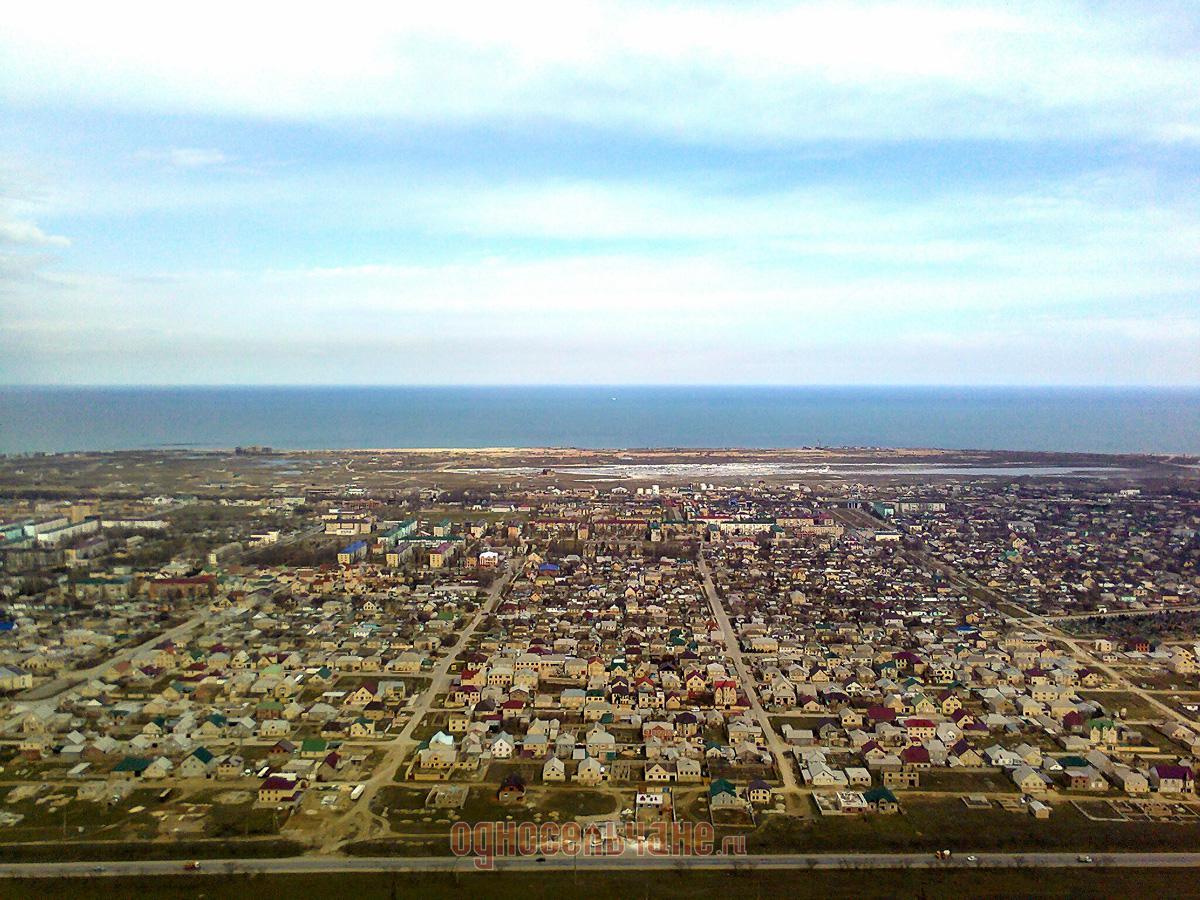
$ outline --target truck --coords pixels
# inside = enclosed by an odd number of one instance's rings
[[[350,801],[356,801],[361,797],[365,790],[365,784],[360,783],[354,787],[350,794]]]

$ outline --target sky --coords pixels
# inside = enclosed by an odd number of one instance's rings
[[[1194,2],[1076,2],[580,3],[294,4],[49,3],[8,8],[0,34],[0,384],[1200,384],[1200,8]]]

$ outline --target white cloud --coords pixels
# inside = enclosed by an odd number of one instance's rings
[[[451,2],[361,11],[339,9],[307,15],[290,3],[211,3],[203,9],[155,3],[69,4],[50,1],[9,10],[0,48],[5,59],[0,84],[13,103],[71,102],[159,112],[196,112],[296,119],[399,117],[424,121],[555,119],[607,127],[634,128],[691,139],[804,140],[825,137],[1017,137],[1071,135],[1130,135],[1163,140],[1192,140],[1200,125],[1200,55],[1177,40],[1188,6],[1097,6],[1085,3],[811,2],[793,4],[491,3]]]
[[[148,149],[140,151],[134,155],[139,159],[164,163],[172,167],[185,169],[204,168],[225,164],[231,161],[230,157],[221,150],[210,148],[173,147],[164,149]]]
[[[1025,272],[944,280],[919,268],[888,278],[869,273],[852,278],[770,270],[708,255],[662,260],[616,254],[530,261],[494,258],[440,265],[373,265],[243,272],[198,272],[152,278],[76,276],[48,277],[1,302],[6,325],[0,349],[8,378],[131,381],[505,382],[510,381],[853,382],[874,381],[1175,382],[1200,382],[1200,364],[1194,352],[1200,316],[1186,307],[1135,312],[1123,303],[1138,283],[1105,270],[1089,274]],[[102,345],[110,362],[81,369],[70,361]]]
[[[32,222],[0,219],[0,243],[5,243],[31,247],[65,247],[70,245],[70,240],[64,236],[49,234]]]
[[[20,147],[45,182],[23,174],[0,218],[0,287],[0,377],[46,378],[102,345],[109,361],[79,377],[109,379],[206,381],[204,365],[250,380],[292,380],[318,360],[321,380],[620,380],[905,380],[1004,380],[1004,370],[1035,380],[1200,380],[1194,351],[1200,315],[1187,305],[1200,291],[1200,215],[1172,148],[1141,146],[1096,175],[1078,148],[1104,136],[1193,143],[1200,134],[1200,61],[1164,7],[1053,3],[555,4],[418,6],[376,16],[338,9],[316,19],[275,3],[193,9],[165,4],[67,8],[53,1],[11,11],[0,39],[0,89],[7,105],[149,112],[153,121],[120,118],[92,156],[69,141],[91,124]],[[635,132],[696,141],[804,144],[820,138],[873,139],[1072,138],[1074,176],[1025,174],[1008,147],[1006,178],[988,182],[931,143],[929,169],[946,180],[923,196],[895,170],[874,184],[861,163],[831,166],[829,182],[788,176],[784,154],[703,152],[638,169]],[[554,181],[522,161],[520,120],[578,122],[624,142],[612,166],[564,160]],[[461,132],[466,142],[497,130],[513,136],[494,178],[447,151],[402,159],[404,141],[376,141],[376,131],[428,122],[481,125]],[[221,116],[317,121],[325,128],[225,128]],[[47,266],[68,239],[37,225],[75,238],[72,265]]]

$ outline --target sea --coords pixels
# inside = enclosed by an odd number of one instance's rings
[[[260,444],[281,449],[345,449],[444,447],[719,448],[884,447],[1200,455],[1200,388],[756,387],[735,386],[273,387],[21,387],[0,387],[0,452],[7,454],[159,448],[211,449]]]

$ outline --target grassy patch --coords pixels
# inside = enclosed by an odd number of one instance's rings
[[[818,817],[807,821],[788,816],[772,816],[746,838],[749,852],[865,851],[882,852],[917,852],[945,848],[966,852],[1041,851],[1174,851],[1193,847],[1200,838],[1200,825],[1135,822],[1093,822],[1069,804],[1056,804],[1050,820],[1037,820],[1025,813],[1011,813],[995,807],[988,810],[969,810],[958,800],[907,800],[902,796],[902,815],[853,817]]]
[[[560,821],[565,821],[578,817],[595,816],[617,813],[618,798],[604,792],[580,789],[546,790],[535,800],[536,805],[547,813],[558,812]]]
[[[0,804],[0,811],[17,814],[23,817],[16,825],[0,828],[0,842],[47,841],[64,841],[133,838],[147,839],[157,836],[158,822],[150,813],[158,807],[156,800],[159,790],[137,790],[115,805],[73,799],[67,802],[37,801],[41,797]],[[55,792],[43,792],[42,797],[53,796]],[[136,814],[129,811],[140,806],[142,810]]]
[[[1017,787],[1007,773],[993,768],[969,769],[935,769],[922,770],[919,788],[923,790],[970,793],[975,792],[1017,792]]]
[[[1192,869],[1108,869],[1099,877],[1087,877],[1070,870],[1042,869],[781,871],[746,869],[694,872],[585,872],[576,879],[570,872],[506,873],[477,873],[466,868],[460,873],[380,873],[277,875],[246,875],[211,873],[143,878],[107,878],[100,882],[77,879],[16,880],[4,883],[5,897],[14,900],[54,900],[85,896],[102,883],[104,892],[114,897],[189,898],[279,900],[353,896],[360,900],[414,896],[435,900],[482,895],[497,900],[554,900],[584,892],[590,895],[632,897],[651,895],[662,900],[740,896],[835,897],[1031,897],[1196,896]]]
[[[1135,720],[1161,720],[1164,714],[1159,708],[1149,703],[1139,695],[1125,691],[1090,691],[1084,690],[1078,692],[1081,698],[1087,700],[1093,700],[1101,704],[1110,715],[1115,715],[1125,710],[1123,718]]]
[[[252,802],[242,804],[214,804],[205,815],[205,832],[208,837],[219,838],[254,837],[278,834],[280,826],[287,820],[287,814],[273,809],[256,807]]]

